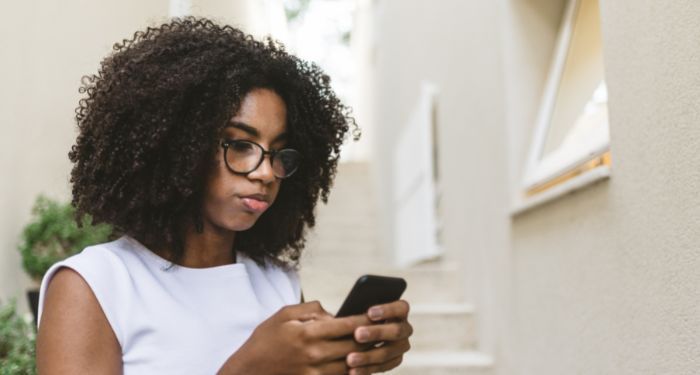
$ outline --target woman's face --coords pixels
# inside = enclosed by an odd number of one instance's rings
[[[281,180],[274,176],[269,156],[266,156],[259,167],[246,175],[233,173],[224,163],[224,148],[218,147],[216,158],[216,164],[208,178],[203,205],[203,218],[206,225],[218,230],[231,231],[243,231],[252,227],[256,221],[269,207],[274,201],[279,191]],[[266,150],[278,150],[284,147],[286,142],[286,106],[282,98],[270,89],[253,89],[243,98],[239,110],[224,130],[222,139],[254,141]]]

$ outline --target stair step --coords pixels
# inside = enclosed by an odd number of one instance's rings
[[[308,248],[313,249],[318,249],[321,251],[328,252],[340,246],[344,246],[347,250],[362,250],[369,247],[374,247],[378,239],[376,234],[372,233],[349,230],[343,231],[326,232],[318,235],[314,235],[309,238]]]
[[[476,351],[418,351],[410,350],[404,357],[403,363],[396,369],[387,373],[393,375],[489,375],[493,374],[493,359],[489,355]]]
[[[412,348],[418,351],[425,350],[457,351],[464,350],[472,350],[476,348],[476,325],[474,317],[474,308],[467,304],[457,304],[423,305],[418,304],[411,307],[410,320],[414,328],[414,332],[411,341]]]
[[[471,305],[451,303],[441,304],[425,304],[415,303],[408,299],[411,304],[410,321],[414,328],[414,332],[411,339],[412,347],[418,350],[428,349],[439,350],[461,350],[474,349],[476,345],[476,325],[474,315],[474,309]],[[311,279],[310,274],[302,273],[301,278],[305,296],[307,301],[317,300],[321,301],[323,307],[332,314],[337,312],[343,300],[359,275],[351,274],[330,269],[324,269],[313,275],[319,279]]]
[[[306,301],[319,300],[327,311],[335,313],[358,277],[364,274],[372,274],[403,277],[407,280],[408,288],[403,297],[411,303],[410,321],[414,327],[414,333],[411,339],[412,350],[405,356],[404,363],[389,374],[408,375],[492,375],[494,371],[491,357],[476,351],[475,318],[473,306],[465,303],[463,271],[458,264],[441,260],[406,268],[395,268],[391,262],[391,257],[381,245],[377,210],[372,201],[372,187],[368,163],[342,163],[339,167],[337,176],[328,204],[318,204],[317,209],[317,226],[309,233],[300,271],[301,281]]]
[[[463,284],[461,276],[461,270],[453,263],[444,263],[400,269],[393,268],[377,254],[381,253],[377,247],[356,248],[339,246],[336,248],[318,248],[311,246],[302,258],[303,262],[301,270],[302,284],[309,294],[322,301],[342,299],[358,277],[364,274],[372,274],[401,277],[406,278],[408,286],[403,298],[414,304],[464,303]]]

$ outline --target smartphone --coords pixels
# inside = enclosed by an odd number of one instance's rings
[[[407,286],[406,281],[402,278],[372,275],[363,275],[358,279],[346,298],[335,317],[343,317],[353,315],[365,314],[369,308],[375,305],[389,303],[399,300]]]

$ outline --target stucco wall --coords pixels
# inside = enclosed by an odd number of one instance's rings
[[[465,293],[472,298],[477,291],[475,285],[479,275],[480,250],[494,246],[503,247],[507,236],[503,225],[489,225],[495,221],[505,221],[505,206],[493,206],[491,201],[474,198],[507,189],[505,170],[507,153],[502,142],[496,141],[504,138],[502,95],[502,77],[499,62],[498,3],[485,1],[442,0],[439,5],[421,0],[384,0],[376,3],[374,28],[375,44],[373,78],[373,122],[375,159],[372,166],[378,170],[382,228],[385,248],[392,249],[391,236],[393,228],[390,215],[394,211],[391,176],[393,172],[391,161],[398,137],[419,97],[420,82],[428,80],[437,86],[438,167],[440,172],[439,188],[442,194],[443,244],[448,260],[460,261],[467,256],[470,260],[469,271],[464,273]]]
[[[72,0],[60,1],[32,0],[10,2],[1,6],[2,14],[8,15],[0,25],[0,83],[0,128],[3,134],[0,138],[0,244],[0,301],[15,295],[23,312],[27,311],[24,290],[30,285],[30,281],[21,268],[21,260],[16,249],[22,228],[27,223],[32,205],[37,195],[43,193],[54,198],[68,200],[70,196],[69,176],[71,167],[67,154],[76,136],[74,111],[80,97],[78,89],[82,75],[96,73],[101,60],[111,52],[113,43],[132,36],[135,31],[165,21],[169,13],[169,0],[148,0],[98,1]],[[274,12],[266,13],[271,6],[252,0],[223,1],[217,0],[196,0],[192,2],[192,13],[211,17],[222,22],[227,22],[260,35],[276,31],[272,24],[280,26],[281,6]]]
[[[511,330],[501,338],[506,346],[510,374],[697,374],[700,370],[700,256],[698,252],[700,240],[700,197],[700,34],[700,2],[689,0],[666,2],[647,0],[602,1],[604,49],[609,95],[613,166],[612,179],[523,214],[513,220],[511,241],[512,289]]]
[[[647,0],[601,1],[605,67],[609,92],[613,166],[612,178],[511,218],[508,195],[518,189],[565,1],[532,0],[466,1],[423,2],[383,0],[375,3],[374,116],[377,158],[373,164],[382,178],[379,191],[384,212],[383,231],[391,230],[390,158],[396,139],[417,96],[420,80],[433,80],[441,90],[438,102],[439,152],[443,198],[444,242],[449,258],[463,261],[465,293],[477,310],[479,348],[495,356],[498,374],[700,374],[700,257],[698,251],[700,240],[700,151],[700,2],[689,0],[666,2]]]
[[[55,198],[68,199],[70,194],[69,181],[70,164],[67,154],[75,138],[74,110],[79,100],[78,89],[81,75],[96,73],[100,60],[110,52],[113,43],[129,36],[136,30],[152,22],[161,21],[168,13],[168,0],[103,2],[73,0],[69,1],[12,1],[2,5],[2,13],[8,16],[0,24],[0,44],[2,48],[0,67],[0,123],[3,135],[0,139],[0,169],[2,173],[0,190],[0,299],[16,296],[23,311],[27,311],[24,292],[30,281],[21,268],[21,261],[16,248],[21,230],[28,220],[31,207],[37,194],[43,193]]]

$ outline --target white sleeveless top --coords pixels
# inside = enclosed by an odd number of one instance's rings
[[[85,248],[82,252],[53,265],[44,276],[41,284],[38,317],[40,323],[46,289],[51,278],[60,267],[68,267],[79,273],[92,289],[122,348],[123,370],[124,375],[151,374],[215,374],[223,364],[248,338],[256,326],[285,305],[299,303],[301,291],[297,273],[271,265],[263,268],[241,253],[236,254],[238,263],[208,268],[189,268],[176,265],[167,270],[171,263],[155,254],[131,237],[125,236],[115,241]]]

